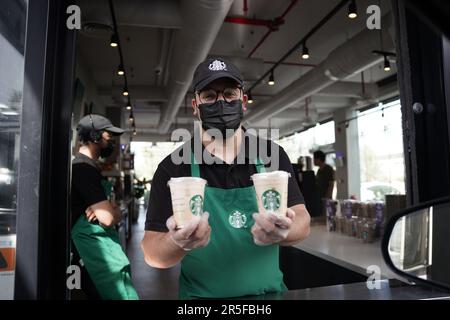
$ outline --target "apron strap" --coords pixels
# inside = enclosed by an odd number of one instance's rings
[[[255,165],[258,173],[265,173],[266,171],[265,167],[263,163],[259,157],[258,156],[255,160]]]
[[[194,154],[195,153],[191,152],[191,175],[192,177],[196,177],[200,178],[200,172],[199,165],[196,163]]]

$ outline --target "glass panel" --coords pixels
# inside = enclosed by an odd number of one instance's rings
[[[13,298],[14,290],[15,255],[16,240],[17,183],[20,141],[20,117],[22,110],[22,95],[24,75],[24,49],[27,6],[27,1],[21,0],[7,0],[2,2],[2,7],[0,11],[0,130],[0,251],[0,300]]]
[[[359,143],[360,149],[361,191],[361,201],[378,200],[384,201],[387,194],[404,194],[405,190],[405,170],[403,150],[403,143],[400,100],[385,104],[381,104],[375,108],[362,112],[358,116]]]
[[[276,141],[287,153],[292,163],[297,163],[299,156],[306,156],[313,157],[313,152],[320,148],[318,147],[333,144],[335,141],[335,125],[333,120],[320,125],[315,126],[307,130]],[[334,155],[330,154],[325,161],[330,164],[334,164]]]

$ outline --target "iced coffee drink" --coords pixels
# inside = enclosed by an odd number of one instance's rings
[[[255,188],[257,199],[258,208],[260,213],[272,213],[281,216],[285,216],[287,211],[287,198],[289,173],[284,171],[275,171],[273,172],[253,174],[251,178],[253,181]]]
[[[181,177],[177,178],[171,178],[168,183],[170,189],[172,201],[173,214],[178,228],[182,228],[187,223],[195,216],[201,216],[203,212],[204,193],[206,182],[204,179],[195,177]]]

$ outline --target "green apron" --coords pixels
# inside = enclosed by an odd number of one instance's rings
[[[97,224],[90,223],[84,214],[77,221],[73,227],[71,233],[71,237],[87,271],[102,299],[109,300],[138,300],[139,298],[132,284],[131,277],[130,262],[121,247],[118,232],[114,227],[110,228],[105,228]]]
[[[283,282],[283,275],[279,268],[279,245],[259,246],[254,244],[251,228],[254,223],[252,214],[258,211],[254,186],[230,189],[216,188],[205,186],[204,211],[210,212],[209,223],[211,227],[211,238],[209,243],[206,247],[192,250],[184,257],[181,263],[181,272],[179,282],[179,295],[181,299],[204,298],[226,298],[250,295],[258,295],[270,292],[281,292],[287,289]],[[200,170],[192,153],[191,176],[200,178]],[[264,172],[265,168],[258,158],[256,164],[257,172]]]

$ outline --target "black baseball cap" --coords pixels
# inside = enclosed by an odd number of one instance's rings
[[[194,73],[193,83],[193,87],[194,91],[200,91],[206,86],[213,81],[220,78],[230,78],[234,80],[243,88],[243,81],[242,76],[240,72],[237,67],[230,62],[222,58],[208,58],[208,59],[199,64],[196,69]]]
[[[113,126],[110,120],[103,116],[96,114],[91,114],[82,118],[79,122],[77,126],[77,131],[79,135],[84,134],[93,130],[96,131],[100,131],[102,130],[107,131],[115,135],[120,135],[124,133],[124,130],[117,127]]]

